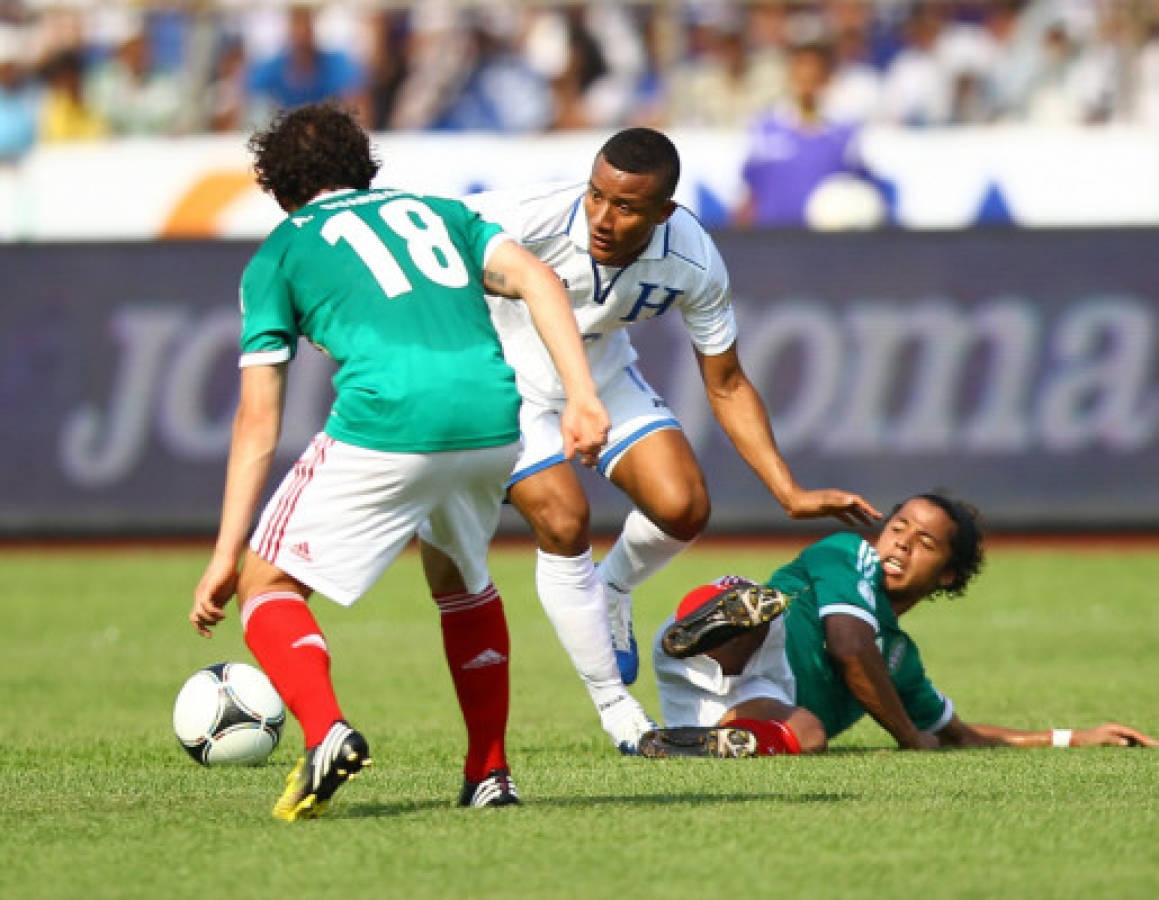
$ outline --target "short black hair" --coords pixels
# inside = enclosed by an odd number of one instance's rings
[[[939,507],[956,526],[951,541],[951,552],[947,567],[954,575],[950,583],[931,592],[931,596],[942,594],[952,597],[964,595],[968,583],[981,571],[984,561],[983,537],[980,522],[980,514],[977,508],[970,504],[952,497],[941,489],[915,495],[896,505],[891,512],[889,518],[893,517],[905,502],[916,499],[922,499]]]
[[[657,130],[645,127],[633,127],[621,131],[612,136],[601,148],[600,155],[612,166],[621,171],[636,174],[657,175],[660,180],[664,200],[669,200],[673,196],[680,177],[680,162],[679,155],[672,141],[665,135]]]
[[[332,102],[301,106],[280,112],[268,127],[253,134],[246,145],[254,157],[254,169],[260,189],[273,195],[285,209],[298,209],[323,190],[341,188],[368,189],[380,165],[371,152],[369,135],[358,124],[349,111]]]

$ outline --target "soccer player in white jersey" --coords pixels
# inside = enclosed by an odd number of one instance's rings
[[[519,450],[518,391],[491,321],[483,291],[524,300],[568,386],[559,440],[591,460],[607,438],[608,416],[597,396],[566,296],[554,273],[501,231],[456,201],[369,186],[377,168],[367,135],[347,112],[325,104],[286,112],[250,141],[259,185],[289,214],[258,249],[242,276],[241,388],[229,455],[221,521],[214,553],[197,587],[189,620],[206,637],[236,592],[246,642],[303,729],[305,750],[272,813],[290,822],[322,813],[335,790],[370,761],[367,740],[347,723],[334,695],[327,644],[306,602],[315,590],[349,607],[373,584],[425,521],[427,538],[451,560],[448,590],[436,594],[446,656],[469,738],[460,805],[493,806],[518,803],[503,748],[509,706],[508,635],[502,604],[488,574],[486,553],[498,521],[505,485]],[[246,551],[246,540],[281,428],[287,368],[303,336],[334,358],[336,398],[327,422],[269,500]]]
[[[598,152],[588,182],[506,194],[479,195],[465,200],[555,270],[566,286],[600,394],[613,420],[597,469],[636,503],[616,543],[597,569],[592,561],[588,502],[574,470],[565,464],[556,430],[563,396],[558,374],[522,311],[493,303],[493,317],[522,394],[521,427],[525,447],[511,478],[508,498],[533,528],[538,545],[536,577],[540,600],[600,713],[603,726],[622,752],[635,752],[638,736],[653,724],[625,687],[637,678],[638,656],[631,626],[630,591],[684,549],[705,529],[711,509],[702,471],[675,417],[641,374],[625,327],[669,313],[680,315],[688,331],[714,415],[739,453],[793,519],[832,515],[849,524],[865,523],[880,514],[860,496],[836,489],[806,490],[796,482],[776,445],[764,404],[740,365],[727,270],[711,238],[690,212],[672,202],[680,171],[678,153],[668,137],[650,128],[632,128],[615,134]],[[439,554],[424,546],[428,576],[436,593],[444,588]]]
[[[837,533],[808,546],[795,560],[777,569],[763,586],[732,575],[692,590],[657,633],[652,653],[666,727],[643,735],[640,749],[645,756],[704,756],[729,757],[821,752],[833,738],[868,713],[905,749],[933,749],[946,747],[1157,746],[1153,737],[1112,721],[1089,729],[1026,730],[961,720],[952,701],[929,680],[915,643],[897,620],[921,601],[939,595],[960,596],[981,567],[984,553],[975,509],[940,492],[912,496],[894,509],[875,541],[851,532]]]

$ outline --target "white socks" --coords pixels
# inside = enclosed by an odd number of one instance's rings
[[[635,752],[638,734],[655,725],[624,686],[614,657],[603,585],[595,571],[590,549],[578,557],[563,557],[537,550],[536,582],[541,603],[599,712],[604,729],[623,752]]]
[[[691,545],[693,541],[682,541],[669,536],[637,509],[633,509],[626,518],[622,532],[611,550],[599,566],[599,576],[607,583],[629,594],[647,578],[659,570],[682,551]]]
[[[541,603],[559,638],[597,706],[624,691],[613,653],[603,585],[596,574],[590,549],[578,557],[563,557],[537,550],[536,584]]]

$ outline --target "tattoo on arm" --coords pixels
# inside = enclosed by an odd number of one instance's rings
[[[503,295],[509,295],[508,279],[502,274],[492,269],[484,269],[483,278],[485,288],[491,292]]]

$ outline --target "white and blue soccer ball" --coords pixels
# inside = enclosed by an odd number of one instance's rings
[[[284,704],[265,674],[253,666],[238,662],[222,662],[199,669],[183,685],[176,698],[173,713],[173,728],[180,743],[193,759],[204,765],[255,765],[264,761],[278,744],[286,718]]]

